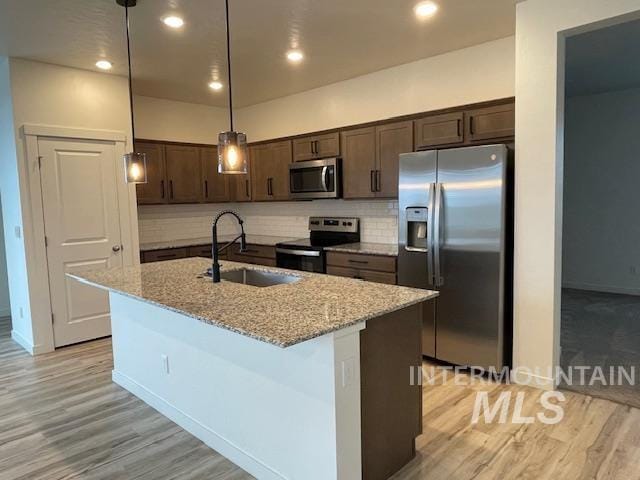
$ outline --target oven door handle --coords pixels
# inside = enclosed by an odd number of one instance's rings
[[[280,253],[284,254],[300,256],[311,257],[320,257],[321,252],[317,251],[311,251],[295,249],[276,248],[276,253]]]

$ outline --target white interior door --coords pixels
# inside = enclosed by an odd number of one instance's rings
[[[88,268],[108,268],[122,265],[122,247],[118,206],[116,157],[114,144],[99,141],[54,139],[38,138],[38,148],[41,159],[41,180],[50,290],[55,347],[111,335],[108,295],[105,291],[85,285],[67,277],[66,273]]]

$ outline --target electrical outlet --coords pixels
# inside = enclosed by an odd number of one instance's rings
[[[169,360],[167,355],[163,354],[161,356],[161,360],[162,364],[163,372],[168,375],[170,373],[169,364]]]
[[[342,369],[342,386],[346,387],[353,384],[355,375],[355,361],[353,357],[347,359],[342,361],[341,365]]]

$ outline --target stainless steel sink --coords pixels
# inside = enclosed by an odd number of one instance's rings
[[[265,287],[283,284],[293,283],[299,281],[301,277],[251,269],[243,268],[242,269],[234,270],[221,273],[221,279],[231,282],[260,287]]]

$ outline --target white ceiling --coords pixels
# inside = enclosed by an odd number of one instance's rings
[[[307,90],[400,64],[508,36],[515,32],[515,0],[435,0],[441,8],[433,18],[421,22],[414,17],[413,8],[417,0],[230,0],[234,102],[239,107]],[[138,0],[138,5],[130,11],[135,93],[143,95],[220,106],[227,105],[226,60],[224,24],[224,0]],[[0,54],[97,71],[94,65],[99,58],[107,58],[114,63],[113,74],[126,75],[126,51],[124,37],[124,10],[112,0],[0,0]],[[180,30],[171,30],[160,22],[169,12],[184,16],[185,26]],[[296,45],[305,53],[306,59],[300,65],[291,65],[284,59],[286,50]],[[226,85],[221,92],[213,92],[206,85],[217,74]]]
[[[640,87],[640,29],[640,20],[636,20],[569,37],[566,43],[566,96],[572,96],[596,94],[606,92]]]

